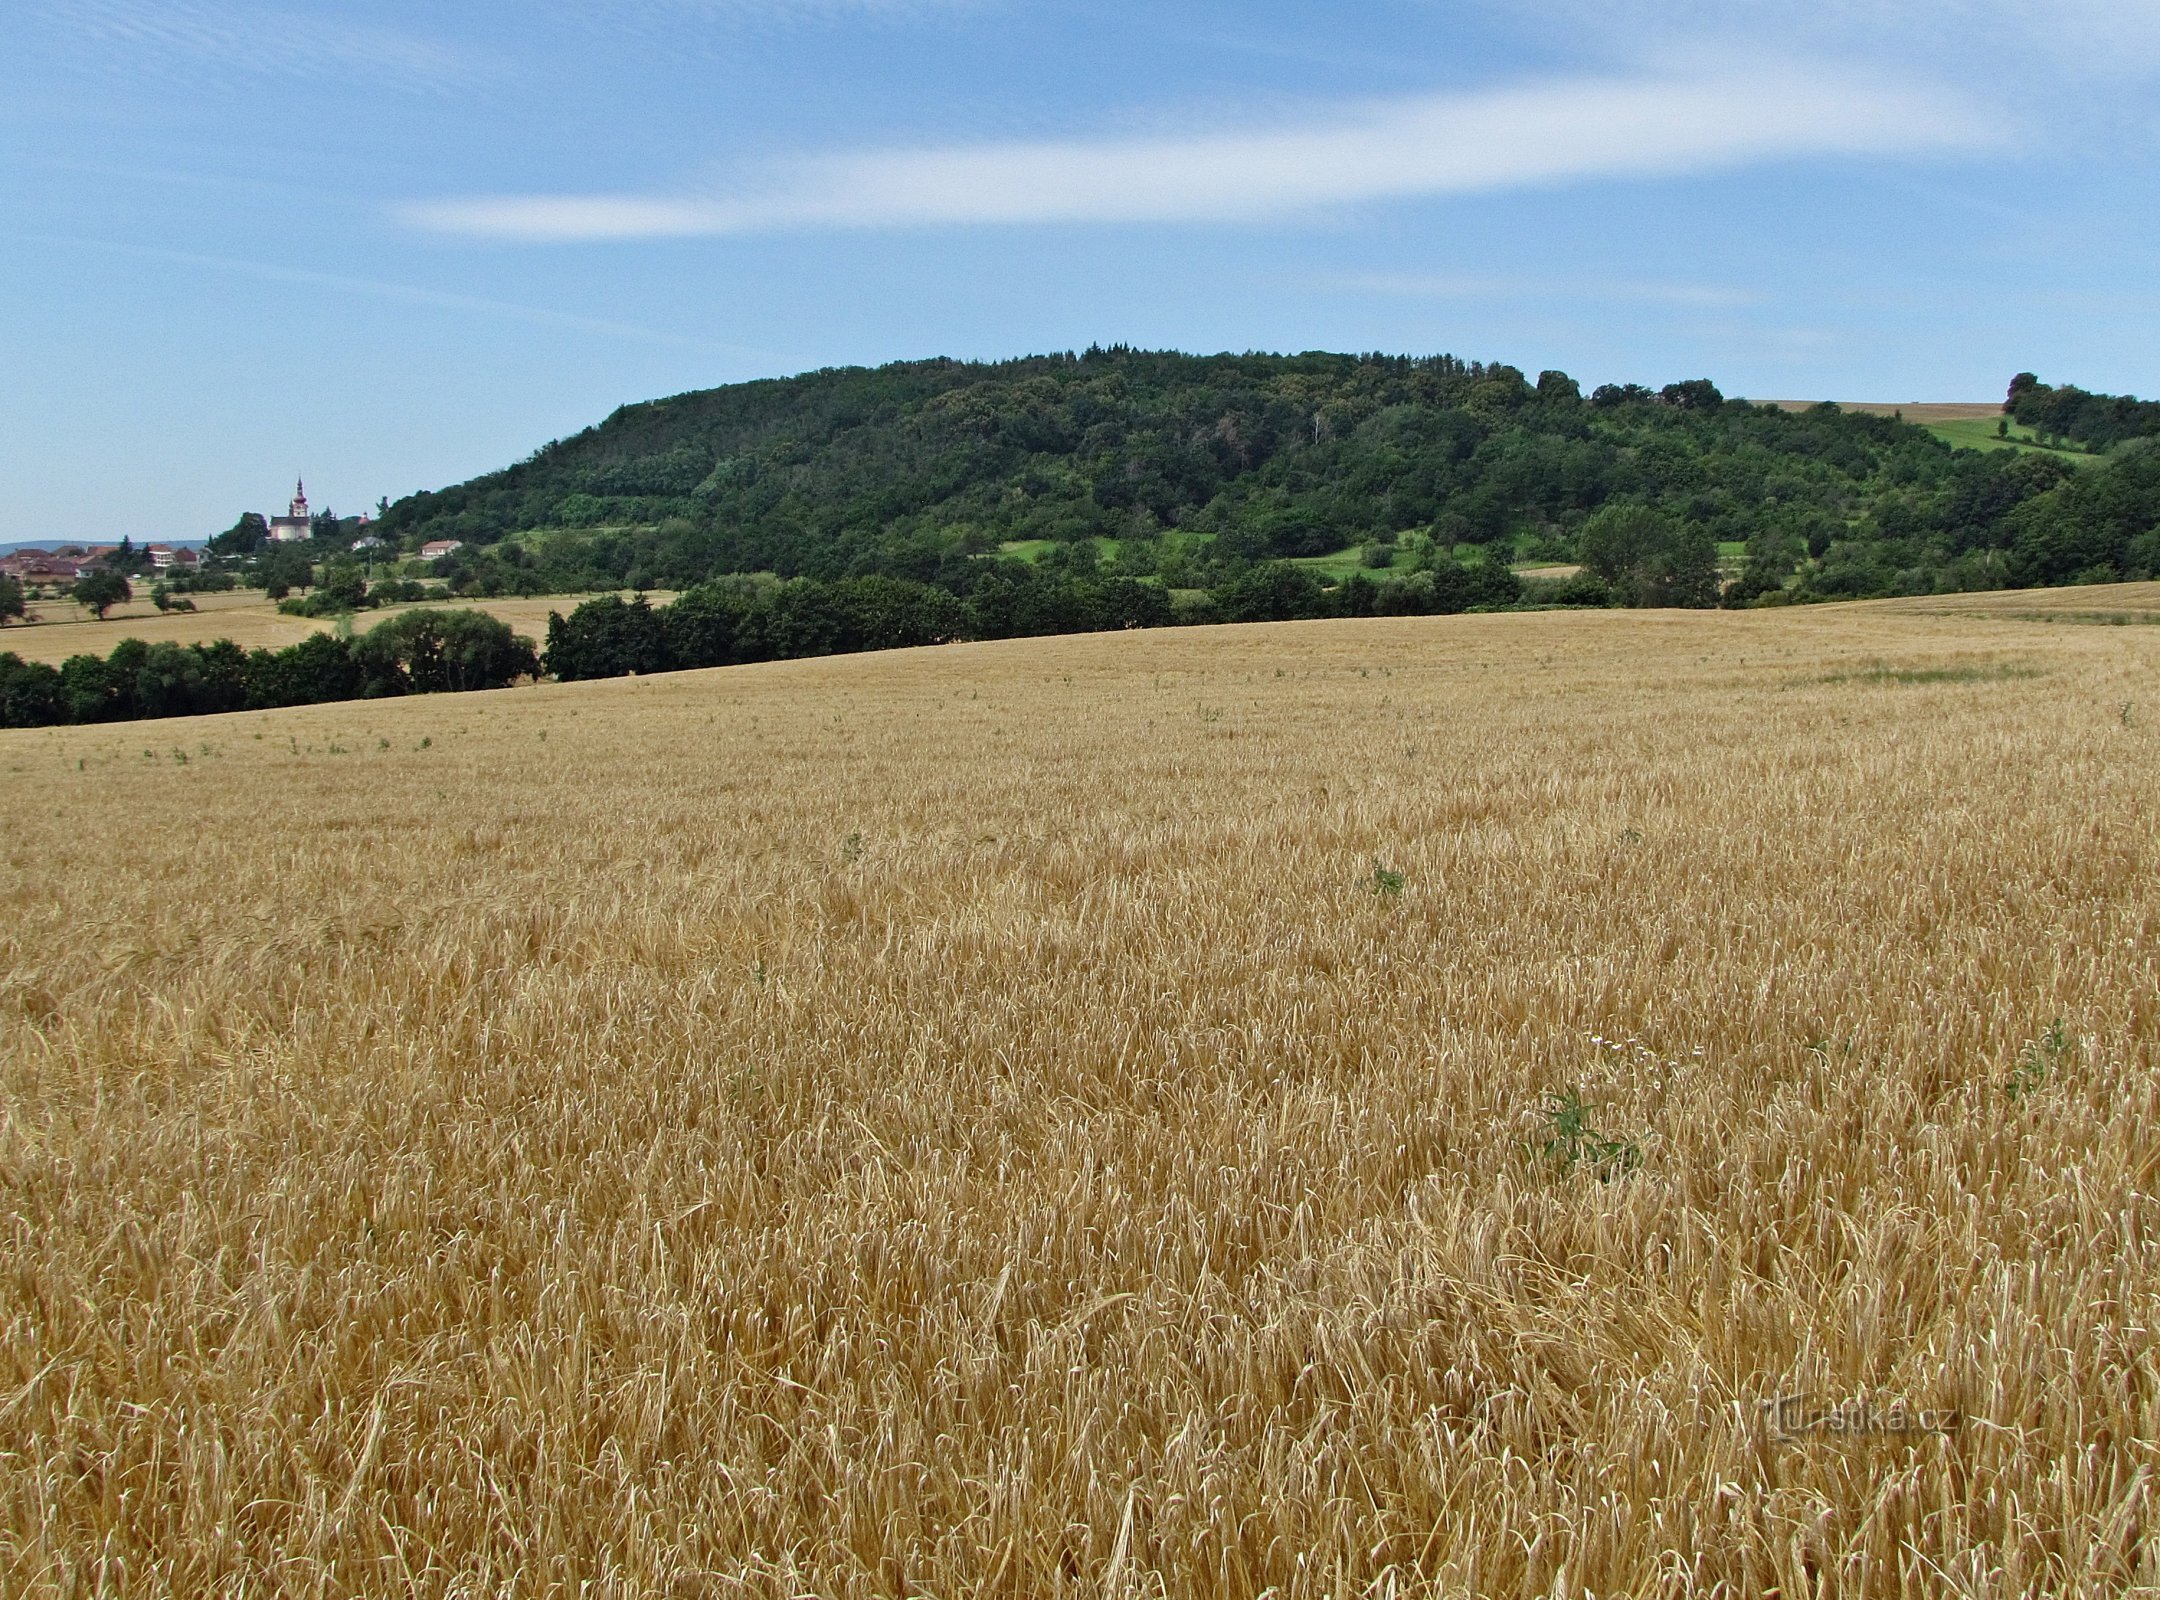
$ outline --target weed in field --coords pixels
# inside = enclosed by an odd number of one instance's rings
[[[1638,1169],[1643,1158],[1639,1142],[1609,1138],[1591,1124],[1589,1109],[1576,1089],[1550,1095],[1543,1112],[1547,1134],[1537,1147],[1541,1154],[1557,1163],[1564,1172],[1582,1166],[1606,1181]]]
[[[2004,1081],[2004,1092],[2013,1103],[2021,1103],[2036,1095],[2058,1076],[2074,1057],[2076,1047],[2062,1019],[2057,1018],[2021,1048],[2018,1058]]]
[[[1406,884],[1406,874],[1389,867],[1375,857],[1370,883],[1374,892],[1384,897],[1400,896]]]

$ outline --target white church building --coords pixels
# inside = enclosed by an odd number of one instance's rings
[[[269,537],[276,542],[298,542],[308,540],[312,535],[309,507],[303,482],[296,482],[296,493],[290,503],[287,515],[271,519],[269,523]]]

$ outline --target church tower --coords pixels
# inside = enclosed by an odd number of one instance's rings
[[[270,538],[280,543],[305,541],[312,536],[309,506],[302,481],[296,481],[296,491],[286,516],[272,519],[269,524]]]

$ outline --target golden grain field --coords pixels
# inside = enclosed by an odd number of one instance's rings
[[[1073,1596],[2126,1594],[2160,1587],[2160,1135],[2160,628],[2043,619],[1890,604],[1735,614],[1569,613],[1263,626],[1029,641],[212,719],[0,734],[9,830],[0,939],[0,1588],[58,1594]]]

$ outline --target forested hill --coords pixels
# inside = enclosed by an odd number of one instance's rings
[[[1720,545],[1728,601],[1976,588],[2151,573],[2160,561],[2160,451],[2137,439],[2135,402],[2103,407],[2113,431],[2080,450],[1959,449],[1918,426],[1821,407],[1795,413],[1726,399],[1707,381],[1582,392],[1570,378],[1444,357],[1188,355],[1113,349],[982,364],[936,360],[740,384],[634,405],[506,470],[393,504],[375,531],[403,543],[454,537],[473,547],[453,560],[467,587],[559,589],[620,583],[673,589],[729,572],[916,577],[964,594],[999,553],[1075,563],[1198,589],[1265,560],[1333,557],[1382,581],[1462,558],[1579,559],[1586,522],[1608,506],[1628,512],[1637,528],[1680,530],[1691,544]],[[2055,394],[2022,375],[2028,409]]]

